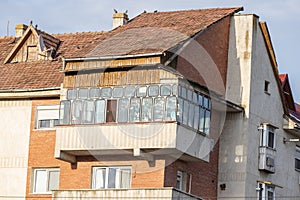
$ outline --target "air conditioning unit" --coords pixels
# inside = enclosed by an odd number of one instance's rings
[[[275,152],[274,150],[267,147],[260,147],[259,150],[259,170],[266,171],[264,172],[271,173],[275,173]]]

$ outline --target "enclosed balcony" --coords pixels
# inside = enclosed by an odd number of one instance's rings
[[[118,199],[135,200],[137,199],[150,200],[154,199],[159,200],[172,200],[176,199],[193,200],[202,200],[202,199],[193,195],[185,193],[176,189],[172,188],[159,188],[157,189],[117,189],[95,190],[61,190],[53,191],[52,198],[56,200],[71,199]]]
[[[134,85],[119,87],[90,88],[72,89],[68,90],[66,100],[61,101],[60,112],[60,126],[57,127],[56,138],[55,157],[64,160],[71,162],[76,162],[76,157],[80,156],[117,155],[131,155],[144,157],[151,160],[154,156],[161,155],[168,155],[183,159],[192,160],[202,159],[208,161],[211,148],[213,141],[209,137],[211,113],[211,100],[205,95],[186,86],[171,84],[154,84],[152,85]]]

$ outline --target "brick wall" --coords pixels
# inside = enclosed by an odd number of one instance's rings
[[[55,140],[55,130],[34,130],[36,105],[48,105],[59,104],[59,99],[45,99],[41,100],[33,100],[32,106],[31,129],[29,152],[27,183],[26,193],[27,199],[37,199],[41,198],[46,199],[51,199],[51,195],[42,195],[32,194],[33,172],[32,174],[34,168],[60,167],[60,182],[59,189],[91,189],[91,182],[92,166],[132,166],[132,177],[131,188],[162,188],[164,184],[164,172],[165,160],[156,160],[155,164],[153,165],[144,160],[137,160],[137,158],[131,157],[127,159],[119,159],[118,157],[106,159],[105,157],[97,159],[93,157],[82,157],[76,165],[71,165],[71,164],[54,158]]]

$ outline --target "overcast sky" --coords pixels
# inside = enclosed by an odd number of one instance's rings
[[[50,33],[57,33],[80,32],[108,30],[112,27],[112,16],[114,8],[121,12],[127,10],[130,18],[132,18],[141,13],[145,10],[151,12],[155,10],[161,11],[165,11],[189,9],[197,9],[213,7],[220,7],[243,6],[245,11],[242,13],[254,13],[260,16],[260,20],[267,22],[271,36],[279,66],[280,73],[288,73],[292,87],[294,97],[295,101],[300,102],[300,84],[298,64],[298,55],[300,51],[297,47],[300,47],[300,0],[150,0],[147,1],[141,0],[47,0],[0,0],[0,36],[13,35],[15,25],[20,23],[28,24],[32,20],[34,25],[38,23],[38,28]]]

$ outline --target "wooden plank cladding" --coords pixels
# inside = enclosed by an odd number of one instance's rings
[[[144,70],[132,68],[131,70],[125,71],[124,70],[120,71],[101,72],[95,73],[82,73],[78,72],[77,74],[69,75],[65,76],[64,83],[64,88],[93,87],[100,87],[113,86],[122,85],[145,84],[159,84],[161,81],[161,79],[171,79],[176,78],[176,75],[161,69],[144,69]]]
[[[145,57],[135,58],[125,59],[105,60],[92,61],[72,62],[67,62],[66,64],[65,71],[77,71],[89,69],[97,69],[114,68],[127,66],[142,65],[154,64],[158,64],[162,61],[161,60],[160,56],[157,56],[153,57]]]

